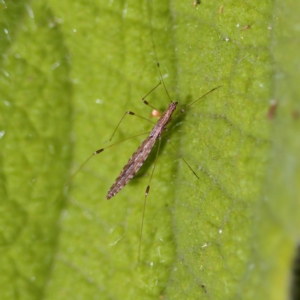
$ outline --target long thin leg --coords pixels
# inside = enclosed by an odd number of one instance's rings
[[[161,80],[157,85],[146,94],[142,99],[142,100],[144,104],[149,106],[154,109],[158,111],[155,107],[150,104],[149,103],[149,102],[145,100],[147,96],[155,90],[161,83]]]
[[[161,83],[161,81],[159,81],[159,83],[146,94],[142,99],[142,100],[146,100],[144,99],[155,90]]]
[[[92,157],[102,152],[107,149],[125,141],[142,135],[149,134],[149,132],[145,132],[140,134],[139,134],[119,141],[112,144],[108,146],[97,150],[93,152],[75,172],[70,178],[68,182],[64,185],[66,186],[70,185],[69,184],[76,175],[84,166]]]
[[[218,89],[222,87],[223,86],[219,86],[217,87],[216,87],[212,89],[200,97],[194,101],[186,105],[186,107],[190,107],[194,105],[197,102],[208,95],[209,94]],[[184,113],[187,111],[185,110],[180,110],[180,114]]]
[[[150,177],[148,185],[145,191],[144,205],[143,208],[142,218],[140,234],[139,252],[138,253],[138,262],[140,261],[141,247],[142,241],[142,237],[144,222],[145,212],[147,200],[147,197],[149,193],[150,189],[150,185],[152,180],[156,165],[156,163],[160,148],[161,144],[161,138],[159,138],[159,142],[157,151],[153,167]]]
[[[180,153],[178,153],[176,149],[172,143],[171,142],[169,138],[168,141],[171,145],[176,153],[177,153],[178,157],[182,159],[187,166],[198,179],[199,179],[198,175],[196,173],[185,159]]]
[[[148,121],[154,124],[156,124],[156,123],[142,116],[138,115],[131,111],[127,111],[122,117],[118,124],[117,125],[110,138],[109,141],[111,141],[116,132],[124,118],[125,118],[126,115],[131,115],[136,116],[140,118]]]
[[[154,124],[156,124],[156,123],[142,116],[138,115],[131,111],[126,111],[118,123],[111,136],[109,140],[110,141],[111,141],[116,132],[126,115],[133,115],[141,118],[142,119],[146,120]],[[156,86],[149,91],[142,99],[142,100],[144,104],[149,106],[154,109],[156,109],[146,101],[145,98],[157,88],[161,83],[160,81]]]

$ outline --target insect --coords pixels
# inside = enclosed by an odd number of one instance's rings
[[[161,138],[163,134],[167,129],[167,125],[169,124],[178,105],[178,102],[172,101],[165,84],[161,71],[152,35],[151,35],[160,81],[148,94],[142,98],[143,103],[153,108],[156,116],[160,116],[158,120],[146,138],[130,158],[126,165],[124,166],[119,175],[108,191],[106,197],[107,201],[113,197],[125,187],[126,185],[134,176],[142,166],[145,161],[148,157],[150,153],[157,141],[159,142],[157,149],[156,157],[153,166],[147,187],[146,188],[144,196],[144,202],[140,234],[140,241],[138,255],[138,260],[140,260],[141,246],[145,212],[147,199],[150,189],[150,185],[154,172],[156,164],[156,159],[159,153],[161,142]],[[170,102],[166,110],[161,114],[151,105],[145,99],[149,94],[157,88],[161,84],[162,84],[170,100]],[[98,150],[92,153],[92,154],[81,166],[72,177],[74,177],[77,173],[92,157],[101,153],[108,148],[120,143],[124,140],[115,143],[107,147]],[[126,115],[135,115],[144,119],[146,119],[137,115],[133,112],[127,110],[116,127],[109,141],[111,141],[116,131]],[[220,87],[219,86],[212,89],[194,101],[187,105],[187,108],[191,107],[203,98]],[[184,158],[180,156],[181,158],[197,178],[199,178]],[[180,110],[178,115],[185,113],[185,110]]]
[[[178,102],[172,102],[171,102],[166,110],[161,116],[145,140],[141,144],[131,157],[127,163],[123,168],[121,172],[107,193],[106,198],[108,200],[115,196],[118,192],[122,190],[125,186],[134,176],[141,167],[145,161],[147,159],[157,140],[159,140],[159,143],[156,155],[156,158],[159,152],[161,139],[163,133],[166,129],[166,127],[171,120],[173,114],[177,108]],[[149,182],[145,191],[145,196],[143,209],[142,220],[140,235],[140,240],[138,256],[138,260],[140,260],[141,244],[144,220],[147,197],[149,193],[150,189],[150,183],[154,174],[156,159],[154,163]],[[200,100],[220,87],[220,86],[212,89],[208,92],[193,102],[188,105],[189,106],[193,105]],[[88,159],[82,166],[93,156],[102,152],[107,148],[101,148],[93,153]],[[199,178],[184,158],[181,156],[184,162],[189,168],[197,178]],[[135,114],[132,112],[126,112],[115,130],[113,135],[123,119],[126,114],[133,115]],[[145,100],[145,96],[142,101],[147,105],[151,105]],[[180,113],[184,113],[185,111],[181,109]],[[108,148],[118,143],[118,142],[114,144],[107,147]],[[161,73],[160,75],[161,79],[162,79]],[[159,83],[155,88],[160,84]]]
[[[118,193],[133,177],[141,167],[146,159],[147,159],[151,151],[157,140],[161,138],[162,134],[171,120],[171,118],[176,109],[178,102],[171,102],[166,110],[159,119],[155,126],[153,128],[148,136],[134,153],[131,157],[128,162],[124,167],[114,183],[109,190],[107,194],[106,199],[110,199]],[[194,104],[201,99],[218,88],[220,88],[216,87],[189,105],[190,106]],[[94,152],[93,155],[101,153],[104,149],[103,148]],[[148,184],[145,194],[148,195],[150,187]],[[190,168],[194,174],[198,177],[194,171]],[[131,112],[126,112],[129,114],[134,114]],[[149,104],[143,99],[144,103]]]
[[[143,142],[129,160],[127,164],[126,164],[118,177],[115,182],[109,190],[106,199],[109,199],[116,195],[133,177],[136,173],[141,167],[149,155],[154,145],[158,138],[161,138],[162,132],[165,130],[166,126],[170,121],[172,115],[176,109],[178,102],[171,102],[167,109],[160,118],[155,126],[154,126],[149,135]],[[148,186],[146,190],[146,195],[149,192],[150,186]]]

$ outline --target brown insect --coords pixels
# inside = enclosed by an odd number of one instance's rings
[[[166,111],[162,115],[157,122],[146,139],[142,143],[131,157],[107,193],[106,198],[108,200],[115,196],[134,176],[142,166],[146,159],[147,159],[157,140],[159,140],[159,143],[156,155],[156,158],[159,152],[162,133],[166,130],[166,127],[171,120],[173,114],[179,102],[171,102]],[[145,196],[143,209],[142,220],[140,235],[140,240],[138,260],[140,260],[141,243],[144,219],[147,196],[148,196],[150,188],[150,184],[154,173],[156,160],[155,160],[149,181],[149,183],[145,191]],[[72,177],[74,177],[90,159],[94,156],[113,146],[128,139],[126,139],[115,143],[105,148],[102,148],[94,152],[81,166]],[[217,87],[212,89],[193,102],[187,105],[188,108],[215,90],[222,86]],[[144,119],[143,117],[137,115],[133,112],[127,111],[120,120],[110,139],[111,140],[120,124],[124,118],[126,114],[135,115]],[[152,107],[145,99],[147,95],[148,95],[161,84],[161,82],[141,100],[147,105]],[[184,158],[181,156],[184,162],[198,179],[199,178]],[[186,110],[180,110],[180,113],[184,113]],[[163,80],[160,72],[159,70],[161,80]],[[166,89],[164,82],[162,81],[165,88]],[[140,134],[136,136],[142,135]]]
[[[142,143],[134,153],[124,167],[114,183],[109,190],[107,194],[106,199],[108,200],[115,196],[134,176],[141,167],[145,161],[148,157],[156,142],[159,138],[159,145],[157,151],[156,158],[158,154],[160,147],[160,141],[162,134],[171,120],[171,118],[179,102],[171,102],[166,111],[162,115],[156,124],[153,128],[148,136]],[[140,242],[139,249],[138,260],[140,260],[141,243],[145,210],[147,197],[149,193],[151,180],[154,173],[156,159],[154,164],[149,181],[149,183],[145,191],[145,196],[141,228],[140,237]],[[207,95],[220,87],[219,85],[218,87],[214,88],[187,106],[191,106]],[[183,157],[181,157],[185,163],[197,178],[199,178],[197,175]],[[126,112],[115,130],[113,135],[123,119],[126,114],[135,115],[133,112]],[[105,147],[94,152],[92,156],[103,152],[105,149]],[[141,100],[147,105],[151,105],[144,99],[149,93]],[[182,110],[179,112],[183,113],[186,111]],[[150,92],[154,90],[160,83],[153,89]],[[164,87],[166,88],[164,84],[163,82]],[[161,73],[160,76],[162,78]]]
[[[149,155],[157,139],[161,137],[163,131],[165,130],[166,126],[170,121],[172,115],[176,109],[178,102],[171,102],[168,108],[160,118],[157,123],[153,128],[149,135],[140,146],[132,156],[124,167],[117,179],[108,192],[106,199],[109,199],[116,195],[133,177],[136,173],[141,167]],[[147,195],[150,187],[148,185],[146,192]]]
[[[173,102],[170,97],[164,82],[160,69],[154,43],[152,38],[159,75],[161,81],[145,96],[142,99],[143,103],[153,108],[159,115],[160,113],[144,99],[162,83],[167,94],[171,102],[165,112],[161,116],[147,137],[133,154],[107,193],[106,198],[108,200],[115,196],[118,192],[124,188],[126,184],[130,181],[142,166],[146,159],[147,159],[157,140],[159,140],[159,143],[156,155],[157,158],[160,148],[161,137],[172,117],[172,116],[176,109],[178,102]],[[154,173],[156,162],[155,158],[154,164],[145,193],[140,236],[140,240],[138,256],[138,260],[140,260],[141,245],[146,202],[150,188],[150,184]],[[94,152],[81,166],[72,177],[72,179],[92,157],[115,145],[127,140],[127,139],[115,143],[105,148],[102,148]],[[135,115],[144,119],[149,120],[130,111],[127,111],[120,120],[111,137],[110,142],[116,131],[126,115]],[[220,86],[214,88],[191,103],[186,106],[190,107],[204,97],[220,87]],[[184,158],[180,156],[196,177],[199,178]],[[180,110],[179,114],[185,112],[185,110]],[[140,136],[141,134],[134,136],[135,137]]]
[[[176,109],[178,102],[171,102],[166,110],[159,119],[155,126],[153,128],[148,136],[134,153],[124,167],[114,183],[109,190],[106,196],[107,201],[108,200],[115,196],[134,176],[141,167],[145,161],[147,159],[157,140],[161,138],[163,132],[170,121],[173,114]],[[106,149],[118,143],[123,142],[121,141],[104,148],[102,148],[94,152],[88,159],[88,160],[93,156],[98,154],[102,152]],[[198,101],[207,95],[220,87],[221,86],[214,88],[187,106],[192,106]],[[110,141],[126,114],[133,115],[136,114],[128,110],[124,115],[114,131],[112,137],[111,136]],[[151,105],[144,98],[157,87],[161,84],[159,83],[156,87],[149,92],[142,100],[146,105]],[[196,173],[192,169],[186,161],[182,158],[187,165],[189,167],[196,177],[198,177]],[[149,184],[146,189],[145,195],[148,195],[150,188]],[[153,168],[150,180],[150,182],[152,177],[154,169]],[[183,113],[186,111],[182,110],[179,112]]]

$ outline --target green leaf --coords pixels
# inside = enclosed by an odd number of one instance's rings
[[[160,297],[172,299],[276,299],[289,298],[291,267],[299,235],[299,118],[297,57],[297,32],[299,8],[286,2],[279,3],[234,1],[230,2],[203,1],[199,4],[177,1],[170,3],[159,1],[62,1],[1,3],[1,110],[0,119],[1,167],[0,240],[2,246],[0,287],[2,299],[156,299]],[[159,81],[151,35],[151,31],[166,86],[171,99],[184,106],[217,86],[223,85],[173,121],[167,133],[175,149],[163,138],[146,206],[140,258],[138,262],[144,194],[150,179],[157,148],[135,178],[115,197],[106,202],[105,195],[124,165],[145,137],[134,138],[118,144],[91,158],[73,178],[69,178],[95,150],[110,145],[106,143],[125,111],[129,110],[150,119],[151,109],[140,101]],[[126,116],[114,138],[115,142],[152,129],[150,123],[133,116]],[[155,107],[163,111],[171,100],[161,86],[146,98]],[[271,98],[278,104],[274,114],[267,118]],[[182,155],[200,178],[196,178],[178,155]]]

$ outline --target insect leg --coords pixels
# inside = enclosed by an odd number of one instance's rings
[[[160,150],[161,143],[161,139],[159,136],[159,142],[157,151],[153,167],[148,184],[148,185],[145,191],[145,195],[143,209],[141,227],[140,234],[140,238],[138,254],[138,263],[140,260],[141,250],[142,238],[144,221],[146,205],[147,201],[147,198],[150,190],[150,186],[155,169],[156,165],[157,158]]]
[[[169,138],[168,141],[171,145],[176,153],[177,153],[178,157],[182,159],[187,166],[198,179],[199,179],[198,175],[196,173],[185,159],[182,155],[177,152],[176,149],[172,143],[171,142]]]
[[[222,87],[223,86],[220,86],[216,87],[207,92],[196,100],[188,104],[187,107],[191,107],[192,106],[200,100],[205,97],[209,94],[218,89]],[[181,111],[179,112],[183,113],[186,111]]]
[[[156,124],[156,123],[148,119],[136,114],[135,113],[131,111],[126,111],[117,125],[110,138],[109,141],[111,141],[116,132],[126,115],[133,115],[141,118],[150,122],[154,124]],[[145,100],[145,98],[157,88],[161,83],[161,80],[157,85],[148,92],[142,99],[143,103],[149,106],[158,111],[157,109],[156,109]]]
[[[143,103],[146,105],[147,105],[157,111],[158,111],[155,107],[150,104],[149,103],[149,102],[145,100],[147,96],[155,90],[161,83],[161,80],[157,85],[148,92],[142,99]]]
[[[70,178],[68,182],[64,185],[66,186],[70,185],[69,184],[76,175],[85,165],[92,157],[102,152],[107,149],[125,141],[142,135],[149,134],[149,132],[146,132],[139,134],[119,141],[112,144],[108,146],[97,150],[92,153],[82,164],[74,173]]]
[[[124,119],[126,115],[131,115],[136,116],[140,118],[148,121],[154,124],[156,124],[156,123],[142,116],[138,115],[131,111],[126,111],[119,122],[118,123],[109,140],[110,141],[111,141],[116,132],[119,127],[121,123]]]

